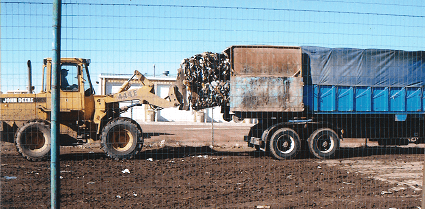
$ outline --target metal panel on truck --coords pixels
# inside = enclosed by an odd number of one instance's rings
[[[388,98],[389,94],[388,87],[374,87],[372,93],[372,110],[376,112],[384,111],[388,111],[389,109]]]
[[[391,88],[390,93],[390,111],[406,111],[406,88],[394,87],[396,88]]]
[[[301,77],[235,77],[231,79],[231,90],[230,105],[231,111],[239,111],[243,112],[247,111],[258,112],[298,112],[303,111],[303,106],[302,99],[303,101],[302,87],[303,83]]]
[[[228,49],[229,50],[232,63],[232,68],[235,76],[269,77],[296,77],[300,73],[302,68],[301,57],[301,47],[266,46],[233,46]]]
[[[258,46],[232,46],[225,51],[231,57],[233,73],[230,82],[230,110],[242,112],[300,112],[304,110],[303,97],[303,80],[301,71],[302,67],[301,58],[301,47]]]
[[[407,111],[421,111],[421,97],[422,93],[421,88],[420,88],[414,87],[416,88],[406,88],[407,96],[406,94]]]
[[[354,109],[354,89],[353,87],[341,86],[342,87],[338,87],[338,91],[337,100],[338,101],[337,106],[338,111],[353,111]]]

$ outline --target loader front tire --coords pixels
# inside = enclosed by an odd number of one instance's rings
[[[101,141],[102,147],[105,153],[110,157],[116,160],[129,159],[133,158],[137,154],[141,151],[143,144],[143,138],[142,131],[139,125],[134,121],[128,118],[118,118],[109,122],[104,128],[101,135]]]
[[[42,122],[36,121],[34,122],[30,122],[19,128],[16,133],[15,138],[15,142],[18,152],[22,154],[26,158],[31,161],[38,161],[47,160],[50,155],[51,143],[51,134],[49,125]]]

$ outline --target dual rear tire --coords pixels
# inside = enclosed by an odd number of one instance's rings
[[[295,158],[301,149],[301,141],[299,136],[296,131],[290,128],[280,128],[274,132],[270,139],[269,144],[268,142],[270,152],[273,157],[280,160],[286,159],[290,159]],[[337,150],[339,149],[340,141],[336,132],[331,129],[327,128],[321,128],[313,132],[307,140],[307,143],[310,153],[317,158],[324,159],[334,158]]]
[[[334,158],[337,150],[338,150],[340,145],[340,141],[336,132],[331,129],[327,128],[322,128],[313,132],[310,136],[308,140],[308,146],[311,154],[317,158],[322,158],[327,159]]]
[[[270,139],[269,146],[269,148],[271,155],[277,159],[281,160],[286,159],[290,159],[295,158],[301,148],[301,141],[299,136],[293,129],[287,128],[282,128],[277,130],[276,130]]]

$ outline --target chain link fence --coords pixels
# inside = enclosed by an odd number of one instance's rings
[[[420,208],[422,204],[425,96],[424,92],[425,70],[424,3],[416,1],[399,2],[377,1],[248,1],[244,2],[206,1],[159,2],[155,1],[92,1],[64,0],[62,4],[61,54],[60,145],[60,207],[67,208],[357,208]],[[0,129],[1,133],[1,206],[5,208],[50,207],[50,120],[52,79],[52,1],[1,1]]]

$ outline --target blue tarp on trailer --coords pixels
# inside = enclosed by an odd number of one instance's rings
[[[316,113],[333,114],[347,113],[390,114],[398,114],[421,113],[425,112],[425,52],[421,51],[417,51],[413,52],[409,51],[378,49],[329,48],[319,47],[301,47],[303,55],[303,74],[305,79],[304,96],[304,102],[308,109]]]
[[[312,84],[319,85],[357,86],[380,87],[421,87],[425,85],[425,51],[407,51],[383,49],[366,49],[344,48],[329,48],[321,47],[305,46],[301,47],[303,55],[303,70],[307,70],[311,77]]]

